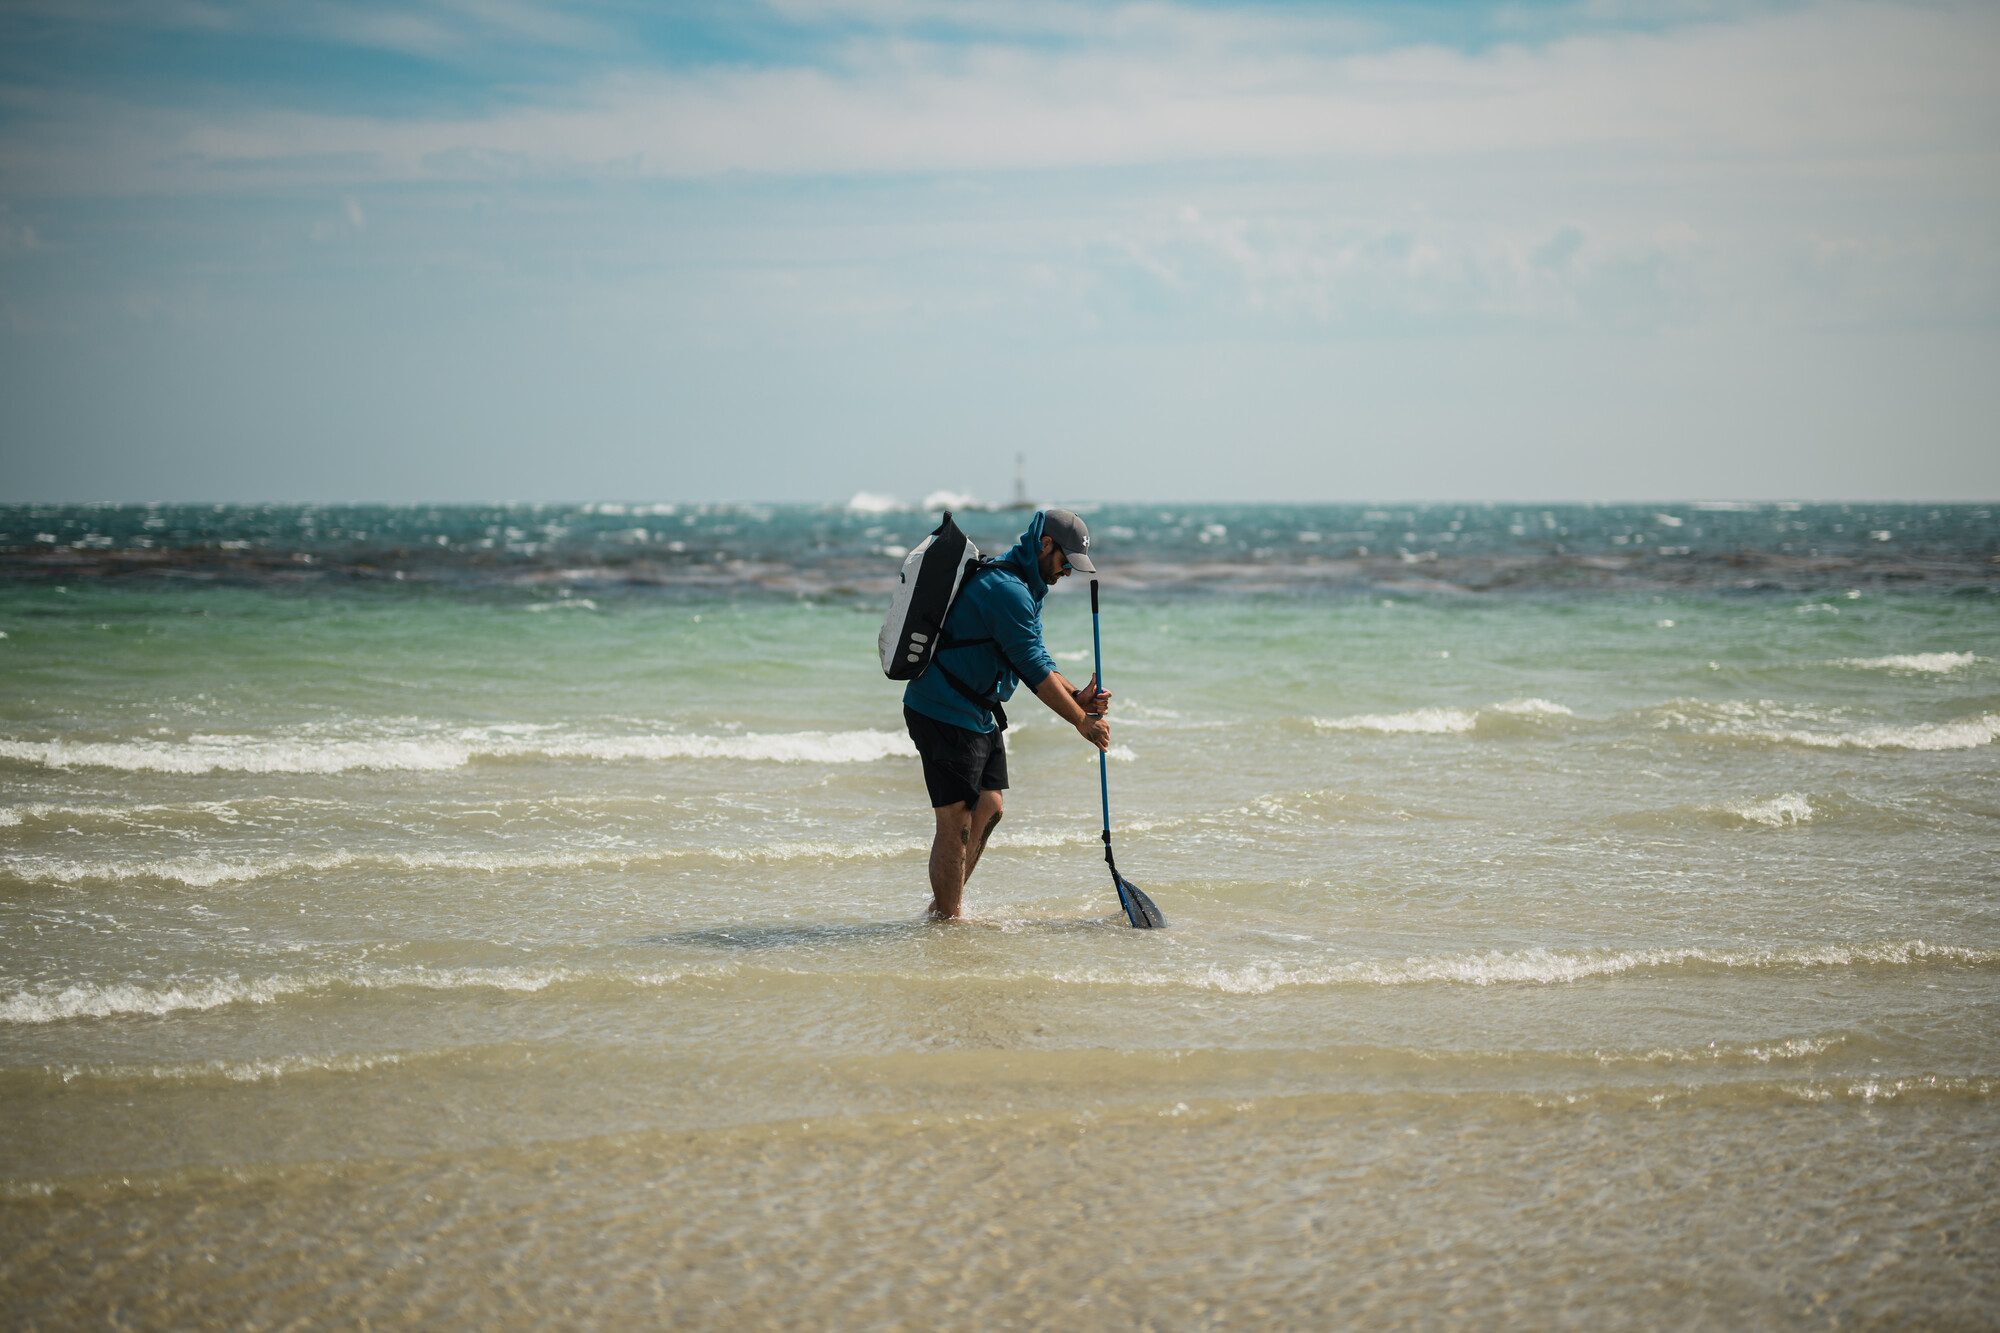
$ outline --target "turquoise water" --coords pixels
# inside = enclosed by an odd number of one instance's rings
[[[2000,539],[1990,505],[1700,503],[1641,505],[1174,505],[1081,505],[1114,579],[1125,588],[1358,590],[1385,585],[1448,591],[1821,588],[1921,586],[1991,592]],[[575,587],[579,585],[857,595],[879,580],[883,558],[895,559],[935,524],[938,512],[877,508],[883,501],[863,495],[864,507],[646,504],[467,506],[89,505],[0,507],[0,577],[57,581],[102,577],[290,584],[416,582],[451,586]],[[957,514],[965,532],[991,552],[1009,547],[1025,523],[1021,512],[974,510]]]
[[[1099,512],[1118,862],[1167,913],[1168,932],[1126,929],[1100,858],[1094,752],[1034,704],[1014,711],[1008,813],[952,927],[921,922],[931,813],[873,644],[897,547],[923,531],[921,515],[704,512],[690,528],[778,524],[783,539],[693,562],[618,563],[590,541],[479,564],[484,515],[450,511],[444,558],[193,533],[170,563],[103,564],[131,546],[21,548],[0,596],[0,1229],[0,1292],[18,1325],[343,1322],[1279,1326],[1333,1321],[1982,1326],[1994,1308],[2000,1133],[2000,617],[1988,522],[1962,509],[1836,548],[1834,508],[1644,512],[1647,536],[1762,521],[1760,545],[1632,558],[1603,521],[1584,551],[1492,519],[1483,555],[1332,551],[1335,513],[1217,511],[1147,532],[1139,512]],[[1045,619],[1061,667],[1088,676],[1088,598],[1060,587]]]

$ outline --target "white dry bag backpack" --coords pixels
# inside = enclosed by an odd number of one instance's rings
[[[960,531],[947,510],[940,525],[906,556],[889,610],[877,639],[883,672],[892,680],[911,680],[925,672],[938,648],[944,623],[967,577],[981,564],[978,548]]]

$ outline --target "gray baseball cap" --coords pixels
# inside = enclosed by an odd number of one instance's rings
[[[1080,518],[1070,511],[1058,508],[1044,511],[1044,535],[1053,539],[1058,547],[1065,552],[1069,566],[1081,573],[1093,574],[1097,572],[1088,555],[1090,538],[1086,526]]]

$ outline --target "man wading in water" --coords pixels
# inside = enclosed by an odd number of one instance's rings
[[[1042,641],[1040,606],[1050,587],[1074,570],[1094,575],[1085,523],[1065,509],[1038,512],[1018,543],[995,566],[969,578],[945,623],[941,646],[929,667],[905,688],[904,711],[909,733],[920,755],[937,826],[929,863],[933,920],[960,917],[964,887],[1002,815],[1002,791],[1008,787],[1003,731],[1007,723],[1002,705],[1023,680],[1045,704],[1101,751],[1109,746],[1107,712],[1111,692],[1099,690],[1094,675],[1087,690],[1074,690],[1056,668]]]

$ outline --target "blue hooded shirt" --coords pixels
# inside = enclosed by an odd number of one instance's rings
[[[1007,701],[1022,680],[1033,690],[1056,668],[1043,643],[1040,613],[1048,588],[1037,566],[1045,515],[1038,511],[1015,546],[1000,559],[1000,565],[973,576],[963,588],[944,626],[952,640],[989,639],[993,642],[939,650],[930,667],[906,686],[904,705],[928,717],[975,732],[991,732],[996,726],[994,717],[953,688],[938,668],[940,664],[975,691]]]

